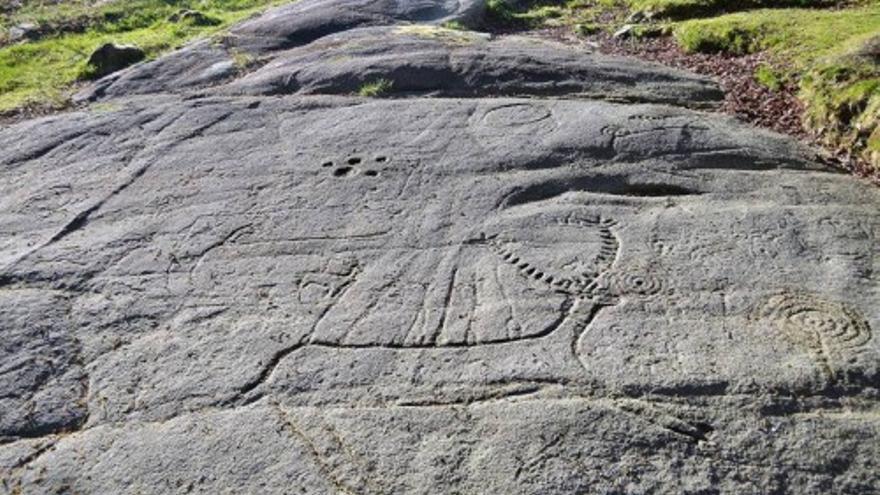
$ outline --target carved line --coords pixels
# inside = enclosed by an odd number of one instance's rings
[[[504,246],[502,241],[494,240],[488,243],[491,249],[506,262],[514,267],[524,276],[571,294],[585,294],[596,281],[599,276],[611,268],[616,259],[619,252],[620,244],[616,236],[610,228],[617,224],[612,220],[599,217],[570,217],[556,219],[559,225],[587,227],[597,228],[601,239],[599,252],[590,263],[592,268],[574,276],[564,276],[537,268],[534,264],[524,259],[514,251]]]
[[[496,106],[486,111],[481,118],[481,123],[490,127],[500,128],[507,127],[519,127],[538,123],[552,118],[552,111],[546,107],[525,103],[512,103]],[[504,111],[523,112],[519,115],[508,116],[509,120],[506,122],[492,122],[495,113]]]
[[[714,428],[706,423],[689,420],[671,411],[666,411],[649,401],[638,399],[617,399],[612,401],[613,407],[618,410],[666,430],[689,441],[697,444],[709,441],[709,436],[714,432]]]
[[[524,275],[576,297],[565,302],[560,316],[543,330],[531,335],[516,337],[515,342],[541,339],[559,330],[561,326],[573,326],[572,353],[576,356],[576,344],[580,331],[585,331],[601,309],[613,303],[613,296],[629,293],[650,294],[659,291],[659,283],[652,279],[631,274],[605,275],[615,262],[619,252],[620,242],[611,229],[617,222],[597,216],[578,217],[571,216],[555,220],[561,225],[572,225],[598,228],[601,240],[601,248],[592,263],[595,268],[574,278],[545,273],[493,240],[485,244],[506,262],[514,266]],[[514,339],[480,342],[469,342],[467,335],[462,341],[448,342],[438,346],[436,334],[430,342],[346,344],[345,339],[335,343],[315,341],[313,330],[305,342],[295,343],[275,353],[262,368],[255,378],[243,386],[230,402],[248,404],[263,396],[261,390],[284,359],[301,347],[310,346],[338,349],[367,349],[371,348],[412,349],[446,347],[450,348],[510,344]],[[349,284],[340,290],[337,299],[330,307],[338,303],[356,277],[352,277]],[[455,280],[455,273],[446,292],[446,305],[448,306]],[[319,316],[317,326],[327,313],[328,309]],[[582,307],[588,303],[593,303],[587,308]]]
[[[786,339],[810,352],[818,362],[825,375],[832,381],[836,379],[836,360],[847,358],[851,362],[860,354],[867,350],[866,345],[872,338],[872,331],[866,319],[855,310],[842,303],[828,301],[809,294],[784,294],[773,295],[758,307],[755,317],[773,321]]]
[[[613,304],[615,298],[629,294],[648,296],[660,293],[663,285],[660,280],[649,275],[629,272],[613,273],[611,269],[619,256],[620,242],[612,228],[617,224],[613,220],[597,217],[569,217],[556,220],[560,225],[572,225],[597,228],[600,236],[600,248],[595,258],[591,261],[592,269],[573,276],[562,276],[539,269],[532,263],[524,259],[513,250],[503,246],[503,241],[494,240],[488,243],[491,249],[507,263],[514,266],[524,276],[549,285],[555,289],[577,297],[584,298],[604,305]]]
[[[676,117],[671,115],[651,115],[639,114],[635,114],[628,117],[629,120],[654,121],[660,121],[672,119]]]
[[[294,437],[299,439],[304,443],[309,455],[313,458],[319,470],[324,478],[331,483],[338,492],[344,495],[356,495],[359,493],[343,482],[341,478],[337,473],[338,467],[327,456],[327,450],[334,450],[342,454],[345,449],[335,432],[327,431],[332,435],[334,445],[328,449],[323,449],[294,422],[288,413],[276,404],[272,404],[277,410],[283,424]]]

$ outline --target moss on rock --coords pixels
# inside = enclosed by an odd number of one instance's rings
[[[880,170],[880,64],[863,56],[853,54],[830,60],[807,73],[802,80],[801,98],[805,101],[807,110],[805,125],[820,137],[828,145],[864,159]]]
[[[755,74],[757,80],[772,89],[779,77],[800,80],[800,96],[806,108],[804,126],[829,146],[867,160],[880,170],[880,151],[878,147],[878,121],[880,117],[880,4],[836,10],[788,9],[747,11],[708,19],[697,19],[678,23],[674,30],[675,38],[686,52],[719,52],[743,54],[765,51],[789,73],[762,68]]]
[[[627,4],[633,11],[650,12],[656,17],[680,20],[759,8],[792,7],[820,7],[833,5],[836,0],[627,0]]]

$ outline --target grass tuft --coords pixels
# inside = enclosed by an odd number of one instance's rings
[[[837,10],[789,9],[765,9],[726,15],[709,19],[698,19],[679,23],[675,28],[674,33],[677,40],[685,50],[693,52],[722,52],[743,54],[766,50],[781,56],[800,67],[804,67],[823,57],[847,50],[851,45],[880,31],[880,4],[869,7]]]
[[[383,96],[389,93],[393,87],[393,81],[383,78],[372,82],[363,84],[358,91],[358,95],[364,97],[378,97]]]
[[[398,34],[404,34],[427,39],[431,39],[457,45],[465,45],[470,44],[481,39],[481,35],[472,31],[451,28],[425,24],[415,24],[411,25],[405,25],[395,28],[394,32]]]
[[[767,88],[773,91],[777,91],[781,90],[784,84],[784,75],[781,74],[771,66],[767,64],[761,64],[756,70],[754,77],[757,82]]]

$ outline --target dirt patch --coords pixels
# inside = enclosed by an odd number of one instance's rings
[[[35,102],[12,110],[0,112],[0,127],[9,126],[27,120],[58,114],[75,108],[71,102],[65,102],[59,105],[47,104],[41,104]]]
[[[744,121],[803,139],[810,138],[801,123],[804,111],[803,105],[797,97],[798,86],[787,82],[781,83],[779,89],[773,90],[758,82],[754,76],[759,67],[775,64],[762,53],[743,56],[734,56],[722,54],[685,54],[672,38],[661,38],[634,42],[603,37],[600,42],[601,51],[610,53],[634,56],[673,67],[685,69],[715,78],[725,92],[725,100],[721,110]]]
[[[842,151],[835,151],[822,146],[818,138],[807,131],[802,124],[805,108],[798,96],[799,86],[793,81],[780,81],[778,87],[772,89],[755,79],[756,71],[762,66],[783,69],[780,61],[771,59],[766,53],[757,53],[743,56],[720,53],[713,54],[685,53],[671,37],[632,39],[618,39],[603,31],[587,38],[576,36],[568,26],[532,31],[531,35],[595,49],[604,53],[634,57],[712,77],[718,82],[725,94],[725,99],[719,110],[750,124],[792,136],[823,151],[826,159],[830,165],[841,168],[880,184],[880,171],[873,169],[865,162]]]

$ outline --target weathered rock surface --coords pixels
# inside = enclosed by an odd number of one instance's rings
[[[379,80],[389,81],[391,95],[480,96],[499,95],[574,95],[620,101],[633,100],[696,106],[710,106],[724,97],[714,82],[678,71],[616,57],[610,57],[537,39],[510,37],[491,39],[486,35],[425,26],[395,26],[360,29],[326,37],[314,43],[278,54],[271,63],[220,89],[222,93],[259,95],[284,94],[352,94],[365,84]]]
[[[240,26],[232,31],[236,47],[263,52],[288,48],[305,44],[327,35],[359,27],[399,24],[404,22],[440,24],[454,22],[464,26],[478,27],[482,22],[486,2],[480,0],[309,0],[280,7]]]
[[[362,85],[385,79],[391,83],[392,95],[475,96],[576,96],[621,101],[665,103],[695,107],[710,107],[720,102],[724,95],[714,82],[696,75],[632,59],[607,56],[546,41],[519,37],[493,38],[486,34],[448,29],[428,24],[391,24],[396,17],[416,21],[426,16],[410,13],[420,2],[400,2],[414,7],[369,23],[381,26],[343,30],[349,23],[321,32],[324,37],[303,34],[303,9],[328,22],[348,19],[346,15],[331,15],[333,11],[324,9],[325,2],[302,1],[276,10],[236,28],[222,40],[197,42],[166,57],[111,75],[81,92],[77,97],[82,102],[136,94],[199,92],[220,85],[215,91],[224,94],[355,94]],[[425,12],[438,10],[431,19],[470,18],[473,6],[455,10],[441,2],[433,10],[424,7]],[[369,11],[351,10],[350,15],[362,16]]]
[[[113,98],[101,106],[0,128],[0,493],[351,493],[873,493],[880,487],[880,344],[874,333],[880,325],[880,190],[820,165],[798,143],[712,114],[653,104],[618,104],[581,98],[419,97],[383,100],[327,95],[362,73],[397,74],[394,63],[351,44],[387,34],[400,68],[419,63],[404,47],[419,47],[425,63],[453,81],[414,93],[464,95],[465,88],[539,87],[504,59],[520,51],[524,65],[539,64],[528,40],[479,38],[456,56],[481,69],[468,73],[435,59],[447,41],[421,38],[409,27],[396,39],[392,29],[361,29],[279,53],[274,63],[212,89],[212,96],[161,94]],[[573,95],[587,92],[586,78],[568,54],[555,56]],[[309,51],[350,56],[336,74]],[[594,73],[613,73],[615,60],[589,55]],[[669,85],[701,89],[700,80],[670,77],[655,86]],[[499,67],[494,79],[478,79],[489,67]],[[639,75],[638,91],[654,91]]]
[[[234,28],[222,38],[197,42],[159,60],[151,62],[112,77],[78,95],[80,100],[123,95],[176,91],[213,85],[233,77],[242,69],[242,60],[271,57],[274,52],[304,45],[325,36],[359,27],[388,25],[404,23],[429,23],[436,25],[451,22],[473,27],[481,23],[485,7],[485,0],[303,0],[273,9]]]

